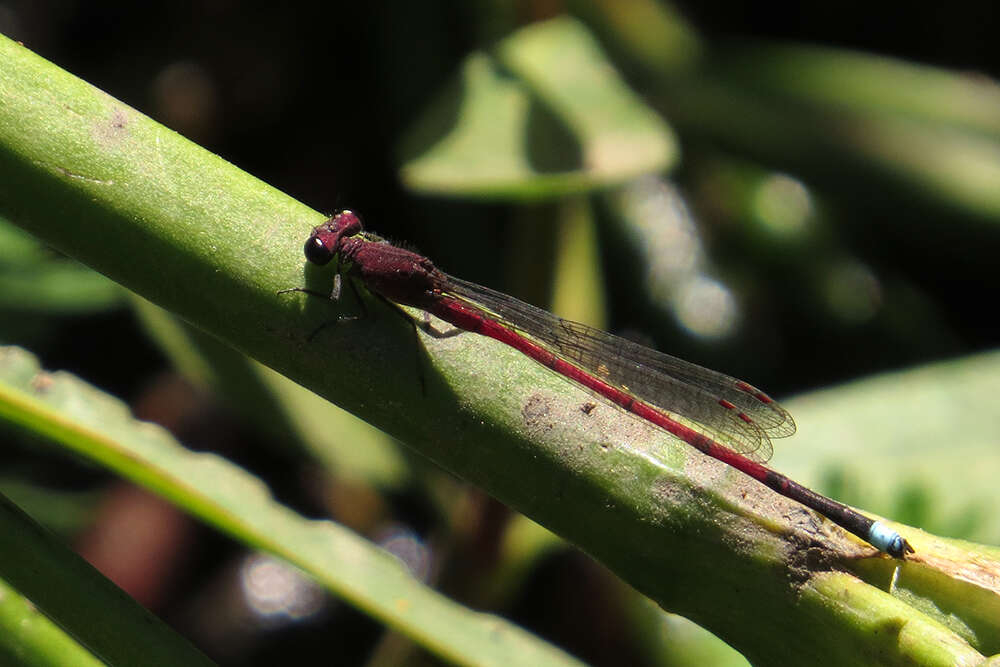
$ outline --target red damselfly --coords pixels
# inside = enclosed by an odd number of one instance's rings
[[[359,279],[369,290],[393,302],[421,309],[462,330],[484,335],[511,346],[541,364],[601,396],[609,402],[656,425],[700,451],[739,470],[778,493],[811,508],[883,552],[899,559],[914,551],[907,541],[891,528],[816,492],[763,465],[772,454],[771,439],[794,434],[795,424],[788,412],[763,392],[746,383],[593,328],[561,318],[509,296],[443,273],[427,258],[363,230],[359,216],[346,209],[314,229],[304,247],[307,260],[323,266],[336,257],[347,266],[346,275]],[[341,275],[338,270],[330,298],[340,298]],[[301,287],[285,290],[317,293]]]

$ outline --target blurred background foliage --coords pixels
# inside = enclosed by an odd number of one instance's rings
[[[415,245],[448,271],[755,383],[777,396],[805,394],[789,403],[800,425],[799,442],[778,443],[777,467],[844,500],[947,535],[1000,543],[996,507],[998,359],[981,353],[997,345],[995,258],[1000,245],[1000,66],[987,3],[965,3],[903,13],[890,6],[654,2],[650,0],[282,4],[232,1],[202,3],[10,2],[0,5],[0,32],[317,209],[355,208],[374,231]],[[30,348],[46,368],[68,370],[128,402],[139,417],[165,424],[189,447],[218,451],[264,479],[279,498],[307,516],[330,516],[392,550],[418,575],[467,606],[494,610],[594,664],[713,664],[741,658],[688,624],[655,610],[595,564],[534,525],[420,461],[373,429],[123,292],[104,278],[41,247],[13,226],[0,225],[0,341]],[[239,587],[252,555],[106,474],[4,432],[0,490],[74,545],[118,583],[225,664],[303,662],[337,647],[341,662],[420,662],[420,654],[361,613],[333,600],[278,619],[255,608]],[[160,526],[155,535],[128,528],[136,524]]]

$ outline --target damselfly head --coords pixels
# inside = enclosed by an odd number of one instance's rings
[[[304,254],[309,262],[319,265],[326,265],[339,251],[342,238],[352,236],[362,231],[362,225],[360,217],[352,211],[346,209],[341,211],[322,224],[316,227],[306,242],[304,248]]]

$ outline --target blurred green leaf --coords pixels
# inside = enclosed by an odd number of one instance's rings
[[[122,304],[123,292],[117,284],[89,268],[69,259],[56,256],[29,234],[0,217],[0,312],[17,310],[19,314],[29,312],[49,315],[87,313],[106,309]],[[0,334],[8,327],[0,325]]]
[[[850,110],[892,118],[900,117],[963,129],[1000,140],[1000,87],[993,79],[971,72],[957,72],[867,53],[812,46],[761,44],[737,50],[727,62],[731,72],[739,75],[743,83],[818,106]]]
[[[834,493],[846,503],[863,499],[867,508],[940,534],[1000,545],[1000,485],[996,482],[1000,465],[1000,411],[996,407],[996,398],[1000,393],[1000,352],[992,352],[868,378],[782,401],[794,416],[799,428],[793,440],[775,443],[774,466],[809,486]],[[961,480],[961,492],[956,493],[955,480]]]
[[[675,5],[655,0],[572,0],[566,4],[573,13],[586,21],[588,25],[600,35],[604,43],[633,62],[655,72],[661,76],[670,76],[688,68],[696,62],[702,51],[701,37]]]
[[[571,18],[561,18],[528,26],[499,43],[493,56],[478,52],[466,59],[459,83],[443,93],[416,124],[404,142],[403,181],[414,190],[438,194],[515,199],[543,199],[612,186],[648,172],[662,171],[672,165],[677,158],[675,139],[666,124],[627,87],[584,26]]]
[[[217,391],[235,412],[285,447],[302,447],[324,465],[329,472],[343,479],[361,481],[385,488],[399,488],[407,481],[408,471],[404,457],[393,439],[370,425],[281,375],[256,362],[218,340],[201,332],[144,299],[135,296],[131,302],[147,331],[160,345],[179,371],[194,382]]]
[[[107,664],[96,657],[38,609],[33,603],[0,578],[0,649],[0,665],[22,665],[62,667],[69,665],[80,667],[97,667]]]
[[[102,497],[101,491],[79,491],[48,488],[27,482],[15,477],[2,477],[0,481],[0,492],[35,520],[61,537],[70,538],[90,524]]]
[[[186,451],[162,428],[133,418],[125,405],[67,373],[46,373],[40,370],[36,359],[19,348],[0,348],[0,419],[53,441],[170,500],[179,507],[247,545],[278,555],[304,570],[331,591],[439,655],[453,662],[506,665],[515,660],[541,666],[577,664],[570,657],[502,619],[465,609],[416,581],[398,559],[331,521],[309,521],[275,502],[262,482],[219,456]]]
[[[605,300],[605,283],[602,277],[597,226],[593,209],[585,198],[568,199],[558,206],[556,255],[552,285],[551,310],[563,317],[598,328],[604,328],[606,319]]]
[[[627,609],[633,629],[632,634],[637,644],[646,654],[651,665],[711,665],[715,667],[744,667],[749,664],[746,658],[713,634],[684,617],[663,611],[649,600],[638,595],[632,595]]]
[[[0,569],[0,637],[0,659],[13,653],[18,661],[1,664],[30,664],[87,665],[97,656],[103,664],[125,667],[133,665],[208,665],[212,663],[185,639],[119,589],[84,560],[34,522],[4,497],[0,496]],[[12,348],[0,348],[0,376],[9,370],[13,377],[24,378],[33,359],[6,353]],[[8,386],[0,384],[0,419],[8,415]]]
[[[696,71],[663,82],[660,98],[680,132],[714,141],[734,152],[792,172],[821,188],[894,211],[887,222],[927,216],[936,221],[947,213],[1000,223],[1000,94],[1000,86],[988,78],[906,63],[873,55],[806,46],[731,45],[714,49]]]

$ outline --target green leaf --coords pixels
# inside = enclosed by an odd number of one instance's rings
[[[450,661],[503,665],[519,659],[535,665],[577,665],[569,656],[499,618],[468,610],[429,589],[413,577],[395,557],[333,522],[307,520],[275,502],[260,480],[217,456],[184,450],[163,428],[133,419],[125,405],[67,373],[42,373],[33,357],[18,348],[0,348],[0,419],[55,441],[79,455],[100,464],[166,498],[185,511],[250,546],[278,555],[309,574],[326,588]],[[24,563],[16,571],[18,588],[50,613],[36,593]],[[0,552],[9,558],[0,561],[0,577],[11,578],[11,572],[2,567],[23,544],[8,542]],[[71,579],[60,586],[68,596],[86,590]],[[140,642],[145,633],[136,630],[124,636],[130,641]],[[60,623],[70,623],[62,613],[57,615]],[[104,617],[98,610],[87,619]],[[118,613],[113,617],[115,624],[123,621]]]
[[[995,472],[1000,469],[1000,449],[995,441],[1000,430],[1000,412],[996,408],[996,396],[1000,388],[1000,352],[992,352],[860,380],[796,397],[784,404],[794,414],[799,429],[793,441],[777,443],[774,466],[821,491],[833,492],[846,502],[863,498],[873,508],[942,534],[1000,545],[1000,517],[995,510],[1000,504],[1000,491]],[[955,493],[954,480],[961,480],[961,493]],[[917,504],[915,494],[927,499]]]
[[[56,257],[31,236],[0,217],[0,312],[15,312],[20,316],[27,312],[43,314],[76,314],[107,309],[122,304],[124,293],[115,283],[86,267],[65,258]],[[0,335],[4,334],[7,327],[0,328]]]
[[[906,232],[912,233],[912,218],[928,217],[934,223],[951,214],[959,221],[1000,222],[1000,125],[1000,85],[984,77],[911,64],[877,56],[805,46],[734,46],[714,51],[696,72],[668,82],[660,94],[676,126],[688,135],[698,135],[776,167],[792,171],[825,191],[841,190],[856,203],[863,193],[892,214],[882,216],[887,224],[906,224]]]
[[[295,444],[305,449],[331,473],[344,480],[361,481],[384,488],[400,488],[408,478],[408,470],[396,442],[370,425],[297,384],[172,316],[148,301],[135,297],[132,301],[137,314],[149,332],[181,372],[193,382],[215,389],[235,412],[285,446]]]
[[[667,125],[625,85],[584,25],[566,17],[528,26],[499,43],[494,56],[475,52],[464,63],[460,82],[447,89],[416,124],[404,144],[407,157],[401,171],[403,181],[413,190],[458,196],[527,199],[551,198],[617,185],[645,173],[666,170],[676,159],[676,143]]]
[[[88,651],[37,609],[33,604],[5,582],[0,579],[0,637],[0,665],[28,664],[40,667],[45,666],[60,667],[66,665],[75,665],[79,667],[98,667],[105,664]]]
[[[126,666],[133,665],[209,665],[213,663],[158,619],[121,591],[86,562],[32,521],[5,498],[0,497],[0,534],[4,537],[0,553],[0,624],[6,631],[0,633],[0,656],[15,654],[20,664],[52,664],[67,665],[90,664],[96,655],[103,664]],[[5,353],[10,347],[3,354],[4,375],[23,380],[30,375],[33,360],[22,355]],[[5,384],[0,390],[0,419],[10,416],[9,388]],[[59,429],[59,425],[49,422],[50,429]],[[6,596],[8,586],[13,590]]]

